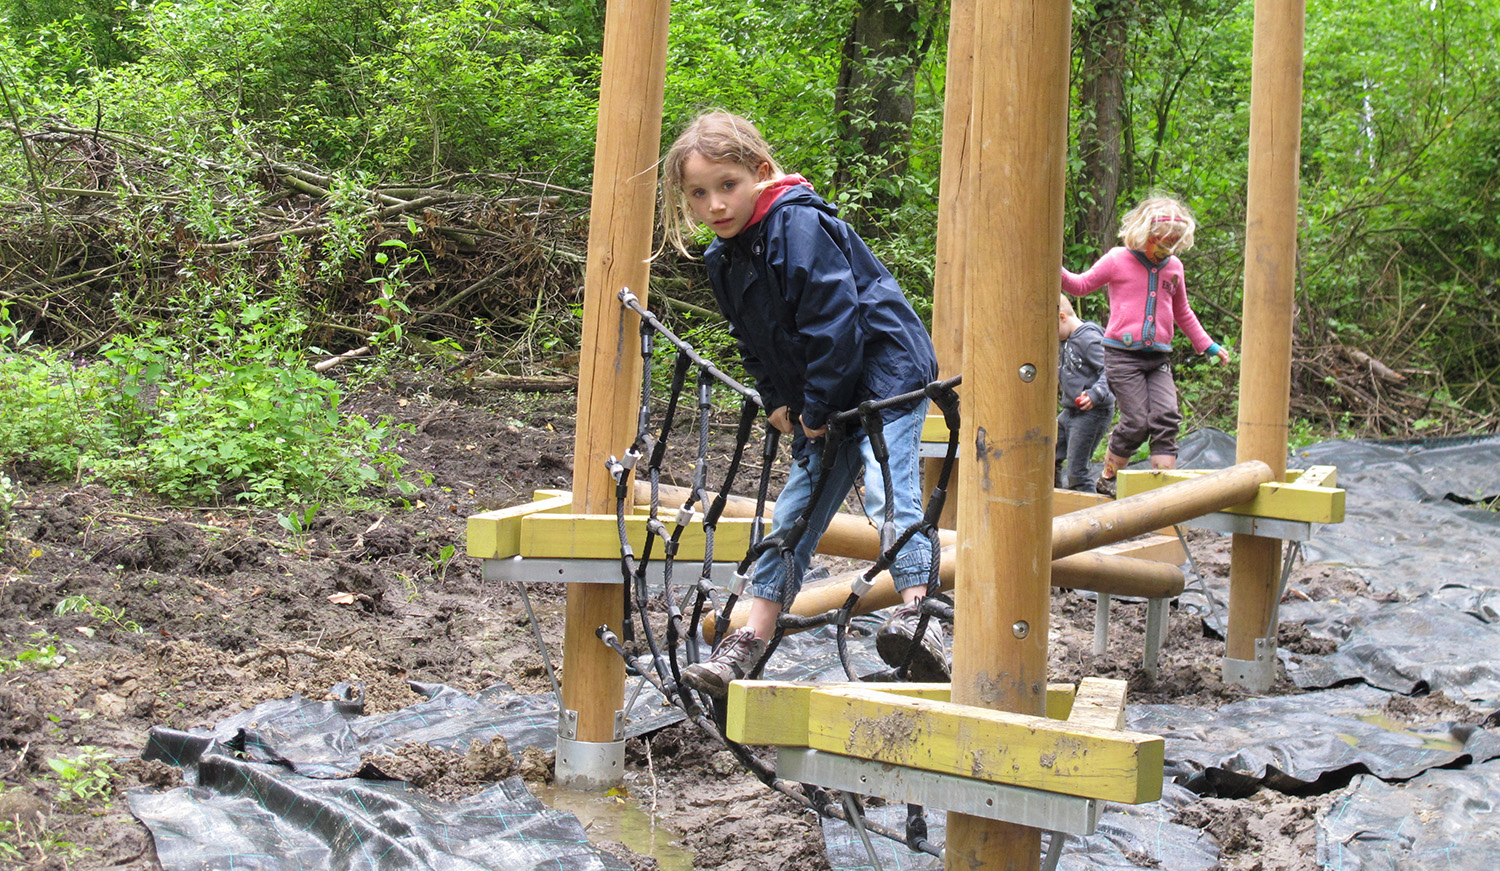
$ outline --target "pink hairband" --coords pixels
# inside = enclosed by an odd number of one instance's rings
[[[1152,223],[1163,222],[1187,223],[1184,219],[1173,216],[1156,216],[1152,218]]]

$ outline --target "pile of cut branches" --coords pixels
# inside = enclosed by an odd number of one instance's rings
[[[388,273],[393,239],[414,262],[402,276],[399,299],[403,333],[415,346],[445,338],[466,351],[467,365],[532,376],[566,368],[577,341],[576,306],[582,294],[587,234],[588,194],[523,174],[455,174],[414,183],[380,183],[283,161],[247,144],[226,159],[181,153],[123,132],[52,123],[34,130],[19,130],[28,181],[13,200],[0,202],[0,297],[9,303],[10,316],[42,343],[89,351],[142,320],[171,321],[183,281],[252,281],[250,294],[285,295],[291,286],[302,299],[310,346],[355,356],[388,324],[393,309],[374,306],[381,276]],[[662,258],[652,279],[682,298],[707,300],[703,279],[675,259]]]
[[[1409,368],[1397,369],[1359,349],[1343,344],[1329,335],[1318,341],[1297,341],[1294,347],[1294,385],[1291,404],[1293,416],[1326,425],[1327,431],[1374,436],[1427,437],[1500,431],[1500,411],[1492,405],[1488,414],[1474,412],[1476,391],[1490,389],[1482,384],[1471,385],[1464,395],[1455,396],[1432,370]]]

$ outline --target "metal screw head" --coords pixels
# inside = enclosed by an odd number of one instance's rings
[[[1012,629],[1014,636],[1018,639],[1025,639],[1029,634],[1029,625],[1027,621],[1021,620],[1014,623]]]
[[[1028,363],[1021,366],[1019,371],[1019,375],[1022,381],[1028,383],[1032,382],[1035,378],[1038,371],[1034,365]]]

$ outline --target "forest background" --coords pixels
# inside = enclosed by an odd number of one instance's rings
[[[605,3],[574,0],[160,0],[0,0],[0,461],[46,474],[114,482],[173,501],[316,502],[401,478],[384,425],[339,414],[340,396],[411,368],[477,383],[566,388],[576,357]],[[1494,431],[1500,423],[1500,233],[1500,3],[1495,0],[1312,0],[1308,3],[1293,403],[1294,443],[1336,436],[1426,436]],[[899,0],[680,0],[672,9],[663,140],[704,107],[728,108],[754,118],[778,147],[782,165],[807,176],[869,240],[926,314],[931,299],[948,7]],[[1192,205],[1202,224],[1187,264],[1192,302],[1212,335],[1234,346],[1255,340],[1240,330],[1253,3],[1236,0],[1084,0],[1075,5],[1064,261],[1079,270],[1114,243],[1118,216],[1146,192],[1166,189]],[[665,253],[653,264],[652,306],[721,364],[736,363],[697,261]],[[1215,367],[1183,350],[1177,368],[1188,424],[1234,430],[1237,366]],[[1104,320],[1103,295],[1083,303],[1083,316]],[[1030,240],[995,240],[1028,257]]]

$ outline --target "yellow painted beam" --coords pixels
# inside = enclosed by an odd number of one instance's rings
[[[1089,677],[1081,680],[1077,688],[1070,713],[1066,718],[1070,724],[1086,725],[1122,731],[1125,727],[1127,682],[1123,680]]]
[[[620,555],[618,518],[606,515],[556,514],[532,514],[522,518],[519,527],[519,552],[522,557],[568,559],[618,559]],[[746,518],[721,518],[716,525],[714,542],[715,560],[723,562],[739,562],[748,551],[753,520]],[[700,521],[687,525],[679,542],[678,559],[702,561],[705,549],[705,535]],[[630,514],[625,517],[626,534],[636,556],[642,555],[646,538],[648,516]],[[658,539],[653,546],[652,559],[660,559],[663,554],[663,542]],[[670,535],[675,528],[675,511],[671,517],[662,521]]]
[[[1181,541],[1177,536],[1152,533],[1137,538],[1098,547],[1084,553],[1124,557],[1163,563],[1173,566],[1179,566],[1187,561],[1186,551]]]
[[[534,495],[534,502],[473,515],[467,519],[466,547],[468,556],[483,559],[506,559],[520,554],[521,523],[524,518],[538,513],[566,511],[572,507],[572,496],[568,491],[550,490],[537,490]]]
[[[861,688],[813,691],[809,699],[809,746],[827,752],[1062,794],[1135,804],[1159,800],[1162,791],[1164,743],[1161,737],[1009,712],[899,696]]]
[[[1226,513],[1316,523],[1340,523],[1345,517],[1345,490],[1336,487],[1336,469],[1330,465],[1303,470],[1288,470],[1286,481],[1261,483],[1255,498],[1244,504],[1222,509]],[[1178,483],[1189,481],[1209,472],[1202,470],[1128,471],[1119,473],[1119,497],[1123,498]]]
[[[950,432],[944,416],[940,413],[929,413],[925,419],[920,439],[922,442],[946,444],[950,439]]]
[[[731,681],[728,692],[725,734],[730,740],[744,744],[808,747],[809,700],[813,690],[871,688],[897,696],[943,702],[950,701],[950,683],[826,683],[816,684],[779,681],[742,681]],[[1073,707],[1074,687],[1066,683],[1052,683],[1047,688],[1047,716],[1057,720],[1067,719]]]

